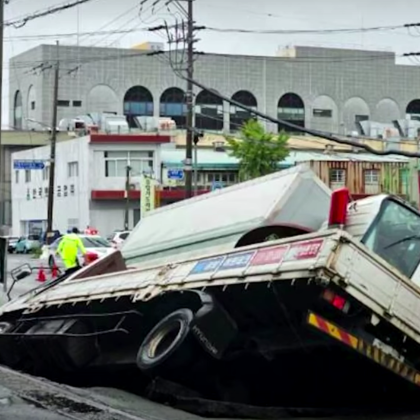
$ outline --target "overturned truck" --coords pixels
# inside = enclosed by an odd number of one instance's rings
[[[396,197],[381,195],[352,202],[346,189],[331,193],[308,168],[298,167],[155,211],[141,221],[121,250],[67,278],[61,278],[12,301],[0,309],[0,358],[2,363],[14,368],[73,383],[119,386],[198,413],[206,401],[257,407],[332,407],[417,406],[420,394],[420,216],[419,212]]]

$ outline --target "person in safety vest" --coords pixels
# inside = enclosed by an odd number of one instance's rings
[[[79,235],[79,231],[77,228],[73,228],[71,233],[64,235],[62,239],[59,244],[56,254],[59,254],[61,257],[65,266],[66,274],[78,270],[80,267],[79,262],[77,257],[79,249],[83,256],[87,255],[86,254],[86,250],[81,239]]]

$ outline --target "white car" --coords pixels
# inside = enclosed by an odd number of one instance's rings
[[[108,239],[111,243],[114,248],[119,249],[120,249],[125,240],[126,240],[131,232],[132,231],[115,231],[112,235],[108,237]]]
[[[110,242],[100,236],[94,235],[79,235],[87,252],[97,254],[99,258],[107,255],[114,251],[114,249]],[[60,269],[64,269],[64,264],[60,256],[55,254],[62,239],[62,237],[60,237],[49,246],[48,246],[42,258],[48,260],[48,266],[52,268],[54,264]],[[78,256],[79,263],[81,266],[85,263],[82,255],[80,252]]]

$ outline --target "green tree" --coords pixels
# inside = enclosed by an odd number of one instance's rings
[[[239,177],[241,181],[252,179],[272,173],[279,170],[279,163],[285,159],[289,154],[287,143],[289,136],[283,132],[277,135],[272,133],[268,133],[260,122],[256,120],[250,120],[241,127],[239,139],[231,137],[225,137],[230,147],[230,154],[239,160]]]

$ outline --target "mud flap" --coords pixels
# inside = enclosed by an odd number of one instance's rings
[[[201,292],[196,292],[200,298],[203,306],[196,312],[193,322],[191,326],[191,331],[202,347],[211,355],[217,359],[221,359],[230,345],[237,335],[237,326],[235,322],[221,305],[209,294]]]

